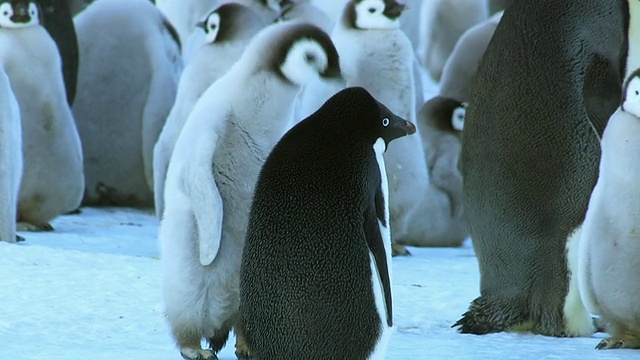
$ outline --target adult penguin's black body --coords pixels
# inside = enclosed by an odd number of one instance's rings
[[[240,294],[241,331],[245,336],[248,347],[256,359],[350,359],[383,358],[392,325],[391,283],[390,278],[391,244],[389,235],[388,190],[382,154],[392,139],[416,132],[415,126],[395,115],[361,87],[352,87],[341,91],[328,100],[320,109],[287,132],[269,155],[260,173],[252,205],[241,267]]]
[[[480,268],[480,295],[456,324],[461,332],[479,334],[504,331],[517,328],[554,336],[588,335],[594,331],[593,323],[579,298],[576,271],[569,270],[577,264],[576,241],[585,215],[590,194],[597,180],[600,152],[598,139],[608,119],[620,103],[627,53],[627,34],[629,26],[629,9],[627,0],[529,0],[513,2],[505,11],[479,67],[466,117],[462,154],[463,202]]]
[[[78,44],[69,3],[69,0],[37,0],[40,7],[43,19],[42,21],[43,25],[56,44],[60,53],[62,62],[62,68],[68,102],[71,106],[75,97],[79,59],[78,58]]]

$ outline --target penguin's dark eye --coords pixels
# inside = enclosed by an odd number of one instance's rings
[[[309,53],[306,53],[305,56],[305,60],[307,63],[311,63],[315,62],[316,58],[313,54]]]
[[[388,126],[390,122],[389,118],[386,117],[382,119],[382,124],[385,128],[386,127]]]
[[[4,11],[3,14],[4,16],[8,16],[9,14],[9,12],[8,11]]]
[[[370,8],[369,7],[368,12],[372,14],[376,12],[376,9],[374,8]]]
[[[210,30],[214,30],[218,27],[214,24],[210,25]]]
[[[639,90],[635,90],[635,95],[640,95],[640,91]]]

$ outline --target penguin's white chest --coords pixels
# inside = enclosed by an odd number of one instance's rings
[[[376,308],[380,318],[381,324],[381,334],[369,358],[370,360],[379,359],[384,359],[390,338],[393,332],[392,327],[387,326],[387,314],[385,301],[384,290],[382,285],[381,274],[379,274],[374,256],[370,251],[369,256],[372,279],[372,284]],[[386,225],[379,221],[379,227],[381,236],[383,240],[387,262],[390,282],[392,282],[391,259],[391,243],[389,221],[388,183],[383,155],[386,149],[386,145],[383,139],[380,138],[375,142],[373,147],[380,173],[381,181],[381,186],[384,204],[385,221]]]

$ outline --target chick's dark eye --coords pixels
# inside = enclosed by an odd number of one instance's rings
[[[374,8],[370,8],[369,7],[368,12],[372,14],[376,12],[376,9]]]
[[[638,95],[640,95],[640,91],[639,90],[635,90],[635,94]]]
[[[315,62],[316,59],[314,55],[310,53],[306,53],[305,56],[305,60],[307,63],[311,63]]]

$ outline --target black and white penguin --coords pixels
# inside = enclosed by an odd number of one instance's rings
[[[0,1],[0,62],[9,79],[11,86],[19,105],[22,131],[22,143],[23,171],[18,202],[18,231],[34,231],[53,230],[48,221],[59,215],[76,209],[80,203],[84,186],[82,149],[76,126],[66,98],[60,55],[55,43],[40,22],[40,10],[34,1]]]
[[[590,313],[597,315],[610,336],[604,339],[597,345],[597,349],[640,348],[640,319],[637,315],[640,311],[640,277],[637,270],[640,257],[640,236],[639,232],[640,194],[637,185],[637,180],[640,175],[640,167],[637,160],[640,148],[640,69],[636,69],[626,82],[624,95],[621,107],[610,117],[602,138],[602,152],[598,180],[591,196],[581,235],[579,247],[579,285],[581,297]]]
[[[179,83],[175,102],[168,116],[165,124],[154,147],[153,161],[154,183],[154,199],[156,214],[159,219],[162,215],[164,206],[164,187],[166,174],[173,149],[182,128],[197,101],[207,88],[228,71],[231,67],[241,56],[246,46],[253,37],[257,33],[267,25],[254,11],[247,7],[236,3],[227,3],[212,10],[198,25],[205,38],[205,43],[194,53],[182,72]]]
[[[20,110],[7,75],[0,66],[0,197],[1,201],[0,206],[0,241],[13,242],[17,241],[16,224],[18,199],[23,165]],[[0,12],[2,12],[2,5],[0,5]]]
[[[530,0],[514,2],[506,9],[480,63],[465,120],[462,151],[463,203],[480,269],[480,295],[456,324],[461,332],[480,334],[518,329],[553,336],[590,335],[594,330],[593,322],[580,299],[577,277],[577,242],[591,192],[597,180],[600,155],[599,137],[607,121],[620,103],[627,56],[628,33],[640,19],[640,14],[630,12],[630,4],[638,7],[638,1],[614,0]]]
[[[149,0],[101,0],[93,3],[74,18],[80,49],[80,61],[78,79],[78,91],[73,106],[73,112],[81,136],[85,158],[86,191],[83,201],[84,205],[105,205],[128,206],[151,208],[154,204],[153,189],[153,149],[174,102],[182,67],[179,42],[174,29],[158,9]]]
[[[259,359],[383,359],[393,327],[391,282],[391,250],[388,187],[383,154],[392,140],[415,132],[415,126],[394,114],[363,88],[353,87],[341,91],[332,97],[316,112],[300,122],[285,134],[269,155],[260,173],[255,190],[242,260],[240,287],[240,329],[253,355]]]
[[[77,83],[77,77],[79,60],[77,36],[76,35],[69,0],[38,0],[41,11],[43,25],[55,42],[61,55],[63,76],[65,83],[66,94],[68,103],[72,105],[75,98],[75,94]]]
[[[238,317],[240,265],[253,192],[260,169],[271,150],[289,127],[293,113],[295,98],[305,84],[320,77],[333,77],[341,75],[338,54],[327,33],[313,25],[288,21],[270,25],[254,36],[237,62],[202,94],[182,128],[169,163],[164,192],[165,207],[159,231],[159,239],[164,276],[163,295],[167,322],[183,357],[194,360],[216,359],[215,353],[223,347]],[[248,354],[242,336],[236,336],[236,355],[244,357]],[[201,339],[209,340],[209,349],[201,349]]]

